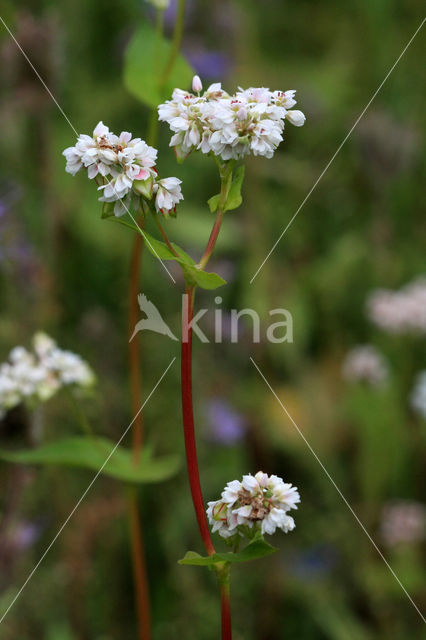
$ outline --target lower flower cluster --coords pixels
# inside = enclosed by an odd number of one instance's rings
[[[102,194],[98,201],[114,204],[114,215],[121,216],[131,208],[137,205],[136,201],[142,194],[148,201],[155,196],[154,202],[157,211],[167,214],[175,211],[176,204],[183,199],[180,186],[181,181],[174,177],[159,179],[155,168],[158,151],[139,138],[133,138],[131,133],[123,132],[118,136],[111,132],[101,121],[94,129],[92,136],[83,134],[79,136],[75,146],[67,148],[63,152],[67,162],[66,171],[74,176],[82,167],[87,170],[88,177],[97,181],[99,190]]]
[[[52,339],[46,334],[39,332],[33,337],[33,353],[21,346],[17,346],[10,352],[8,361],[0,365],[0,418],[7,411],[22,403],[29,402],[36,403],[46,401],[65,385],[76,385],[82,387],[89,387],[94,383],[95,377],[93,372],[87,363],[78,355],[70,351],[60,349]]]
[[[292,509],[297,509],[297,505],[300,501],[300,496],[297,488],[285,482],[276,475],[269,475],[260,471],[253,476],[249,474],[243,476],[242,481],[235,480],[228,483],[222,493],[220,500],[214,501],[208,503],[207,515],[213,532],[217,532],[224,538],[229,538],[238,535],[252,537],[259,531],[263,534],[273,534],[278,528],[287,533],[295,528],[294,520],[286,513]]]

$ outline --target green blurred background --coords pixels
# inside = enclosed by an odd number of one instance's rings
[[[238,86],[265,86],[275,89],[297,89],[298,106],[308,116],[304,128],[286,127],[285,140],[272,160],[253,158],[248,161],[242,208],[228,214],[211,265],[229,284],[218,291],[225,320],[230,309],[255,308],[267,324],[269,308],[285,307],[294,318],[294,343],[253,345],[249,325],[240,343],[213,344],[214,292],[200,291],[196,303],[211,310],[201,325],[212,342],[195,345],[194,388],[202,485],[206,500],[216,499],[226,482],[262,468],[298,486],[302,499],[293,534],[273,537],[279,554],[232,571],[232,604],[236,640],[403,640],[422,637],[423,621],[250,361],[252,356],[420,609],[426,605],[424,580],[424,488],[425,420],[409,406],[416,373],[426,366],[423,335],[390,334],[376,328],[366,315],[365,301],[375,288],[398,288],[419,277],[425,269],[424,182],[424,32],[420,32],[255,280],[249,281],[424,17],[420,1],[371,0],[282,2],[278,0],[188,1],[182,50],[205,84],[220,80],[231,93]],[[117,440],[131,419],[127,347],[128,277],[132,238],[128,231],[101,219],[93,183],[80,174],[73,178],[64,172],[63,148],[73,145],[76,136],[2,25],[0,25],[1,92],[0,273],[0,362],[17,343],[28,346],[34,331],[42,329],[89,361],[98,377],[96,396],[82,405],[96,431]],[[2,624],[0,640],[118,640],[137,637],[124,493],[114,480],[100,478]],[[123,86],[125,47],[140,24],[153,22],[153,9],[147,2],[67,1],[3,3],[2,16],[77,130],[89,134],[98,121],[145,138],[151,112]],[[202,551],[183,465],[178,475],[161,485],[145,485],[141,492],[155,639],[213,640],[219,637],[218,600],[214,576],[205,570],[176,565],[187,549]],[[1,514],[8,514],[8,527],[0,526],[0,611],[4,610],[94,475],[73,469],[21,467],[1,463]],[[181,177],[185,198],[176,219],[166,222],[169,236],[196,257],[201,253],[213,221],[205,201],[219,190],[215,164],[197,153],[178,166],[169,143],[169,127],[161,125],[158,145],[161,174]],[[144,411],[148,442],[160,453],[183,452],[177,361]],[[182,281],[174,286],[157,260],[145,254],[140,288],[159,308],[174,332],[178,334]],[[386,357],[390,373],[382,386],[346,382],[341,375],[345,354],[359,343],[373,343]],[[178,344],[160,335],[144,334],[141,341],[144,395],[148,394],[173,356],[178,356]],[[43,438],[47,441],[78,431],[66,400],[60,395],[45,406]],[[27,442],[27,417],[15,410],[0,423],[1,447],[13,448]],[[406,507],[418,515],[416,535],[407,535]],[[174,28],[174,2],[164,19],[168,36]]]

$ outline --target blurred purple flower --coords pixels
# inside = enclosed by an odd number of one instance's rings
[[[338,560],[338,553],[336,549],[330,545],[319,545],[298,553],[291,558],[289,563],[289,567],[292,574],[302,580],[307,581],[320,578],[326,576],[334,567]]]
[[[238,413],[226,400],[216,397],[207,402],[206,409],[206,414],[208,425],[205,435],[208,440],[227,446],[231,446],[244,438],[247,430],[246,420],[243,415]]]
[[[38,524],[30,522],[22,522],[15,528],[13,540],[15,548],[22,550],[31,547],[39,538],[42,532],[42,527]]]
[[[193,67],[196,73],[200,76],[202,80],[207,79],[214,79],[212,80],[222,79],[230,73],[232,65],[230,58],[225,53],[218,51],[208,51],[201,49],[187,49],[185,53],[188,60]]]

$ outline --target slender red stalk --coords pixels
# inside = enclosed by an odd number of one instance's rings
[[[139,640],[151,640],[151,627],[150,604],[149,590],[146,567],[142,529],[139,513],[138,496],[137,489],[132,486],[129,496],[129,511],[133,570],[136,594],[136,604],[138,615]]]
[[[199,267],[202,269],[205,267],[214,249],[220,230],[223,219],[224,212],[223,209],[219,209],[217,214],[216,219],[209,238],[206,248],[202,257],[199,263]]]
[[[192,498],[200,533],[207,553],[211,556],[215,551],[210,535],[201,489],[198,466],[195,435],[192,396],[192,328],[191,324],[193,316],[194,296],[194,287],[187,287],[183,305],[182,315],[181,372],[182,402],[184,433],[187,467]]]
[[[231,613],[230,602],[229,581],[228,577],[228,581],[220,584],[221,608],[221,620],[222,640],[232,640],[232,632]]]
[[[166,244],[172,253],[177,257],[179,257],[179,255],[172,245],[167,235],[158,218],[158,216],[154,211],[154,219],[157,226]]]
[[[132,442],[133,460],[135,464],[138,464],[143,443],[143,417],[140,408],[142,402],[141,397],[141,373],[139,357],[139,346],[138,335],[137,333],[129,343],[129,356],[132,411],[133,416],[137,416],[134,421],[132,428]],[[137,233],[134,238],[130,269],[129,300],[129,338],[132,334],[139,317],[139,309],[137,300],[137,296],[139,291],[139,283],[141,256],[143,247],[143,238],[141,234]]]
[[[139,513],[138,494],[136,487],[132,487],[129,496],[129,516],[133,570],[135,589],[135,598],[138,622],[138,632],[139,640],[151,640],[150,600],[141,521]],[[143,418],[140,409],[142,403],[141,390],[141,372],[140,367],[138,333],[129,344],[129,353],[131,388],[132,415],[137,416],[132,427],[132,447],[133,463],[138,466],[143,442]],[[131,335],[138,318],[138,311],[137,296],[139,288],[140,266],[143,247],[143,237],[139,234],[135,234],[130,269],[129,300],[129,336]]]

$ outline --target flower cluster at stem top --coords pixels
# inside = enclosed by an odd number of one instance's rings
[[[208,502],[207,514],[213,532],[217,532],[224,538],[230,538],[236,536],[254,537],[259,531],[263,534],[273,534],[277,528],[287,533],[295,528],[294,519],[286,514],[290,509],[297,509],[297,505],[300,501],[300,496],[297,488],[285,482],[276,475],[269,475],[260,471],[253,476],[249,474],[243,476],[242,481],[235,480],[228,483],[222,493],[220,500]]]
[[[296,126],[303,126],[306,117],[300,110],[291,110],[295,103],[295,90],[281,91],[271,91],[266,88],[239,89],[234,95],[230,95],[223,90],[220,83],[213,84],[201,95],[202,83],[196,75],[193,80],[193,93],[175,88],[171,99],[158,107],[159,119],[167,122],[174,134],[169,145],[174,147],[178,158],[183,158],[196,148],[206,154],[211,153],[225,161],[232,159],[238,160],[250,154],[271,158],[282,140],[285,120]]]
[[[108,127],[99,121],[91,136],[83,134],[79,136],[75,146],[67,148],[63,152],[67,162],[66,171],[74,176],[83,166],[87,171],[89,179],[95,179],[102,194],[98,201],[114,204],[114,215],[121,216],[133,206],[137,206],[141,195],[148,201],[155,197],[155,209],[165,214],[175,211],[176,204],[183,199],[180,186],[181,181],[174,177],[159,179],[155,168],[158,151],[139,138],[133,138],[131,133],[123,132],[118,136],[109,131]]]
[[[17,346],[10,352],[8,361],[0,365],[0,417],[8,410],[22,403],[36,404],[50,399],[60,388],[70,385],[76,385],[83,388],[91,387],[95,380],[95,375],[87,363],[78,355],[70,351],[60,349],[52,339],[44,333],[40,332],[33,337],[33,349],[32,353],[22,346]]]

